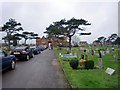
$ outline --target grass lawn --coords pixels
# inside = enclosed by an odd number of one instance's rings
[[[120,64],[120,60],[114,61],[112,55],[115,55],[115,53],[118,57],[117,53],[118,54],[117,52],[112,52],[109,54],[104,54],[106,55],[102,57],[102,61],[104,68],[102,69],[98,69],[84,70],[86,69],[82,70],[78,69],[75,70],[70,67],[69,62],[65,61],[62,61],[66,59],[70,59],[72,58],[61,57],[60,58],[59,53],[64,52],[67,50],[64,48],[63,47],[61,51],[56,53],[57,58],[61,61],[61,64],[65,71],[65,73],[67,77],[68,80],[73,87],[74,88],[118,88],[118,64]],[[98,66],[98,57],[100,57],[96,55],[92,56],[90,51],[87,55],[88,55],[88,60],[93,60],[96,68],[97,64]],[[115,74],[111,75],[105,73],[105,70],[109,67],[116,70]],[[81,54],[86,54],[83,52],[77,52],[81,57]],[[73,47],[71,48],[80,49],[80,47],[79,47]],[[100,49],[101,47],[95,47],[93,48],[97,48]],[[79,65],[79,67],[77,68],[84,67]],[[87,46],[83,48],[88,48]],[[111,48],[112,47],[107,47],[107,48]],[[56,51],[56,48],[53,49]],[[115,47],[116,49],[118,48],[116,47]],[[102,47],[103,48],[104,48],[106,47]]]

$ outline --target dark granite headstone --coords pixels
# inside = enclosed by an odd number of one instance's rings
[[[84,54],[81,54],[81,59],[84,59]]]
[[[100,50],[98,50],[99,56],[99,58],[103,58],[102,57]]]
[[[88,55],[85,55],[85,60],[88,60]]]

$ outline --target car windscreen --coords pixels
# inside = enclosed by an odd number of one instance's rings
[[[27,47],[17,47],[14,49],[25,49]]]
[[[32,46],[29,48],[36,48],[36,46]]]

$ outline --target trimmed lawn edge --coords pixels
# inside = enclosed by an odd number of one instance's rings
[[[56,52],[55,56],[56,58],[60,64],[60,66],[66,79],[70,87],[73,88],[72,84],[70,83],[68,79],[64,69],[62,65],[61,60],[57,58],[56,54],[58,53]]]

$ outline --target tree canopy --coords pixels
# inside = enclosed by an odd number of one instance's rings
[[[67,20],[63,19],[59,21],[53,22],[53,24],[52,24],[48,27],[46,29],[47,31],[43,32],[48,34],[48,37],[68,37],[69,39],[69,47],[71,50],[71,37],[78,31],[82,31],[86,30],[82,27],[79,26],[91,25],[92,24],[88,23],[89,22],[83,19],[77,19],[73,18],[69,20]]]
[[[15,37],[14,34],[16,34],[17,32],[22,31],[23,29],[22,27],[20,27],[21,26],[21,23],[18,23],[17,21],[15,21],[16,20],[11,18],[11,19],[10,18],[8,22],[7,22],[1,27],[0,31],[3,31],[6,32],[7,35],[3,39],[5,39],[6,41],[8,41],[8,45],[9,47],[8,47],[8,50],[10,50],[10,45],[11,45],[11,42],[10,41],[16,38]],[[18,27],[19,26],[19,27]]]

